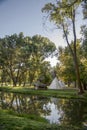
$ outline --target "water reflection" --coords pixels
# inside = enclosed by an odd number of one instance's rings
[[[45,115],[44,117],[49,120],[51,124],[54,123],[58,123],[59,125],[61,116],[62,112],[63,113],[62,109],[61,112],[57,107],[57,105],[53,102],[48,102],[48,104],[44,104],[43,108],[45,111],[49,110],[50,112],[50,113]]]
[[[50,98],[35,96],[24,95],[20,94],[6,93],[0,92],[0,109],[5,109],[14,110],[16,112],[20,113],[33,114],[45,117],[51,123],[55,123],[63,125],[82,125],[84,121],[85,122],[86,122],[87,116],[87,103],[83,101],[75,99],[74,100],[62,99],[54,98]]]
[[[6,93],[1,92],[0,95],[0,108],[3,109],[8,109],[13,110],[19,113],[35,114],[36,114],[40,115],[45,113],[45,111],[43,109],[43,104],[46,104],[48,101],[48,99],[43,97],[33,96],[26,95],[20,94]]]

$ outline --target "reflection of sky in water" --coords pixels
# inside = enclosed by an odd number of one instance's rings
[[[70,100],[66,99],[52,98],[54,97],[48,98],[35,96],[21,95],[16,94],[2,93],[0,91],[0,109],[4,109],[11,110],[15,111],[19,113],[34,114],[38,116],[41,116],[47,119],[51,124],[53,123],[60,124],[77,125],[83,125],[87,127],[87,120],[83,117],[86,117],[87,115],[87,114],[85,114],[87,111],[86,112],[87,103],[79,100]]]
[[[45,110],[49,110],[50,112],[50,114],[48,115],[43,116],[48,120],[49,120],[50,123],[53,124],[51,123],[55,123],[59,124],[60,123],[59,119],[61,118],[62,111],[59,111],[57,107],[58,106],[53,103],[55,102],[49,102],[46,106],[44,103],[43,109]]]
[[[20,100],[18,99],[16,100],[14,100],[12,105],[14,106],[18,106],[16,105],[20,106]]]

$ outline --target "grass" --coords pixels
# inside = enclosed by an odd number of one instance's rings
[[[85,128],[78,126],[69,126],[65,125],[67,126],[61,125],[61,126],[54,124],[49,124],[46,120],[41,117],[39,117],[36,115],[30,115],[22,114],[18,114],[12,111],[6,110],[0,110],[0,130],[87,130],[87,126],[86,128],[84,127]],[[48,97],[52,97],[67,98],[74,98],[74,99],[76,98],[81,99],[87,101],[87,92],[86,92],[82,95],[78,95],[78,91],[75,89],[71,89],[55,90],[36,90],[27,88],[15,87],[14,88],[10,87],[0,87],[0,91],[6,92],[10,92],[24,94],[35,95],[39,95]]]
[[[0,91],[9,92],[17,93],[24,94],[35,95],[39,95],[51,97],[66,98],[71,98],[76,99],[77,98],[82,99],[86,99],[87,101],[87,92],[86,92],[82,95],[78,95],[78,90],[76,89],[69,89],[55,90],[48,90],[50,89],[46,90],[36,90],[27,88],[15,87],[14,88],[10,87],[0,87]]]
[[[0,110],[0,130],[83,130],[83,129],[85,130],[85,128],[74,126],[60,126],[55,124],[53,125],[48,124],[50,123],[39,121],[41,120],[35,121],[37,120],[32,120],[28,117],[24,116],[19,116],[15,114],[11,113],[7,112],[9,111],[4,110]]]
[[[0,114],[0,128],[1,126],[0,130],[2,127],[2,130],[28,130],[26,129],[34,130],[32,129],[36,128],[36,130],[38,130],[40,127],[45,125],[46,123],[43,122],[43,123],[39,121],[35,121],[30,119],[27,117],[27,118],[24,116],[19,116],[15,114],[10,113],[12,114],[10,114],[6,111],[2,111],[1,109]]]

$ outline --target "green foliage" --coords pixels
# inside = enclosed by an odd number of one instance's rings
[[[67,82],[72,82],[76,80],[75,70],[73,61],[71,53],[68,46],[64,48],[63,47],[59,47],[58,51],[59,53],[59,54],[58,58],[60,62],[56,67],[56,71],[59,78],[60,79],[64,80],[67,84]]]
[[[86,27],[82,27],[82,31],[81,29],[83,36],[83,40],[82,45],[81,49],[82,47],[82,53],[84,58],[85,57],[87,60],[87,28]]]
[[[45,123],[44,122],[36,121],[29,119],[25,117],[22,117],[11,114],[7,114],[9,113],[6,111],[0,110],[0,129],[5,130],[71,130],[69,129],[74,130],[81,130],[85,128],[80,127],[80,128],[76,126],[70,126],[64,125],[66,126],[60,126],[56,124],[51,124],[53,125]]]
[[[43,37],[39,35],[33,36],[32,38],[27,36],[25,38],[23,34],[23,33],[18,34],[20,35],[14,34],[10,36],[6,36],[5,38],[0,39],[0,62],[1,76],[0,81],[1,79],[2,84],[6,82],[7,83],[8,81],[11,85],[13,82],[13,86],[22,85],[24,86],[26,83],[26,82],[31,85],[33,81],[39,77],[39,75],[42,71],[43,68],[43,73],[46,65],[47,73],[48,74],[49,74],[48,70],[49,66],[49,63],[48,65],[46,61],[45,63],[45,58],[51,55],[56,49],[56,48],[53,42],[52,42],[47,38]],[[46,77],[46,74],[45,75]]]
[[[5,92],[10,92],[24,94],[34,95],[38,95],[39,97],[39,95],[51,97],[66,98],[74,98],[74,99],[78,98],[87,99],[87,96],[86,98],[82,97],[81,97],[77,94],[78,90],[76,89],[70,89],[72,88],[68,89],[69,88],[65,89],[61,90],[62,89],[58,90],[37,90],[26,88],[25,88],[15,87],[17,88],[13,87],[15,88],[9,87],[5,86],[7,87],[0,87],[0,91]]]
[[[82,6],[83,8],[83,13],[84,19],[87,19],[87,0],[84,0],[84,2]]]
[[[84,85],[86,85],[86,87],[87,87],[87,28],[84,28],[82,27],[83,30],[82,30],[82,33],[83,33],[83,41],[82,41],[82,45],[81,45],[81,64],[80,64],[81,79]],[[87,89],[87,88],[86,88]]]
[[[81,3],[81,1],[77,1],[71,0],[73,1],[63,0],[64,1],[58,0],[60,1],[56,1],[52,4],[49,3],[45,5],[43,9],[42,10],[42,11],[47,13],[48,15],[47,19],[48,17],[50,21],[54,22],[54,23],[58,28],[62,30],[63,34],[63,38],[64,37],[69,48],[71,54],[73,58],[74,66],[77,80],[78,86],[80,90],[80,93],[83,93],[83,90],[81,84],[80,77],[79,66],[77,54],[77,44],[76,29],[75,23],[76,15],[76,11],[79,6]],[[71,47],[71,43],[72,41],[72,45]],[[69,36],[73,35],[72,36],[72,37]],[[72,40],[69,39],[73,38],[72,39]]]
[[[58,77],[66,82],[67,82],[71,83],[76,81],[76,76],[75,71],[74,64],[71,53],[68,46],[64,48],[63,47],[59,47],[58,50],[59,54],[58,58],[60,62],[56,67],[56,70]],[[84,80],[85,81],[86,81],[87,75],[87,60],[84,54],[87,53],[85,50],[84,48],[83,50],[83,45],[80,44],[79,39],[77,42],[77,53],[79,66],[80,72],[80,77],[82,84]],[[72,44],[71,42],[71,45],[73,48]]]

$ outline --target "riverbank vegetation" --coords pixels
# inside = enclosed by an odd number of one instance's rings
[[[1,97],[1,99],[4,99],[2,102],[3,109],[0,110],[0,129],[3,130],[30,130],[28,129],[35,130],[58,130],[56,129],[61,130],[86,130],[87,127],[82,125],[83,126],[80,126],[77,124],[73,126],[74,125],[65,125],[51,124],[45,119],[42,117],[41,117],[35,113],[36,114],[30,114],[32,113],[27,114],[23,112],[16,112],[16,110],[13,111],[13,109],[6,109],[6,107],[8,105],[8,102],[6,106],[6,104],[5,105],[4,100],[5,100],[2,95]],[[11,95],[11,93],[14,93],[16,98],[16,94],[20,94],[24,95],[24,97],[28,95],[29,96],[34,96],[49,97],[53,97],[67,99],[79,99],[83,101],[87,104],[87,92],[82,95],[78,95],[77,92],[79,90],[73,89],[56,90],[36,90],[27,88],[13,87],[15,88],[9,87],[0,87],[0,91],[1,95],[8,94],[9,95]],[[6,99],[9,101],[9,106],[10,106],[10,99]],[[23,102],[24,105],[24,101],[27,101],[25,97]],[[21,102],[19,103],[23,103],[19,100],[16,100]],[[11,101],[12,103],[12,101],[14,102],[12,99]],[[22,99],[22,98],[23,97],[19,98]],[[44,99],[43,97],[42,101]],[[6,97],[8,97],[7,95]],[[15,98],[11,98],[13,99]],[[70,106],[70,103],[69,104]],[[72,108],[72,105],[71,106]],[[66,107],[67,109],[67,106]],[[86,117],[85,118],[86,120]]]
[[[50,89],[46,90],[37,90],[26,88],[14,87],[16,88],[8,87],[0,87],[0,91],[5,92],[9,92],[22,94],[37,95],[46,96],[50,97],[65,98],[80,99],[82,99],[87,100],[87,92],[85,91],[86,92],[82,95],[78,95],[78,90],[76,89],[70,89],[66,88],[68,89],[64,88],[66,89],[54,90],[48,90]]]
[[[32,117],[33,116],[19,115],[11,111],[10,112],[5,110],[0,110],[0,129],[3,130],[30,130],[28,129],[33,130],[58,130],[56,129],[61,130],[71,130],[69,129],[74,130],[80,130],[84,129],[85,130],[85,127],[73,126],[69,126],[65,125],[63,126],[55,124],[52,124],[52,125],[48,123],[47,122],[47,121],[39,117],[36,117],[35,115]]]

